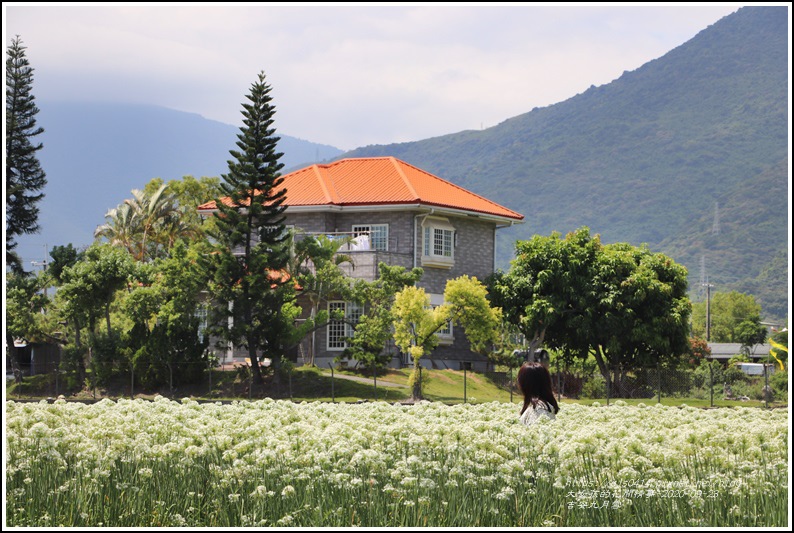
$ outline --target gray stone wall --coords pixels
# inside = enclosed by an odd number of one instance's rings
[[[424,269],[424,276],[418,285],[424,288],[427,292],[443,294],[447,280],[464,275],[473,276],[482,281],[494,271],[494,232],[495,224],[468,217],[446,217],[457,233],[457,244],[454,248],[454,265],[450,268],[441,268],[422,265],[423,228],[421,224],[417,224],[418,260],[418,265]]]
[[[428,293],[443,294],[447,280],[466,274],[483,282],[494,270],[494,234],[495,224],[472,217],[446,217],[457,233],[457,244],[454,249],[454,263],[451,268],[440,268],[422,265],[423,229],[421,225],[423,216],[428,211],[375,211],[370,213],[362,212],[287,213],[286,224],[291,224],[307,232],[350,232],[353,225],[368,224],[389,224],[388,253],[362,252],[361,261],[362,267],[381,261],[410,268],[416,264],[424,269],[424,275],[418,285]],[[453,328],[454,343],[447,345],[439,345],[430,357],[423,358],[422,365],[428,367],[460,369],[460,361],[470,361],[474,369],[484,370],[488,365],[486,358],[472,352],[461,328]],[[315,332],[316,348],[315,363],[324,367],[341,352],[327,350],[327,328],[321,328]],[[396,353],[391,364],[399,367],[400,359]],[[304,340],[303,348],[308,355],[309,347]],[[390,346],[392,354],[396,352],[396,348]]]

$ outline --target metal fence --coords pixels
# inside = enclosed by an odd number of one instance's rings
[[[330,397],[332,402],[337,400],[341,379],[358,381],[359,386],[356,391],[362,400],[396,400],[398,395],[388,393],[395,384],[379,382],[378,376],[370,374],[366,377],[341,375],[331,364],[325,376],[315,376],[311,383],[305,373],[295,373],[289,363],[278,373],[278,379],[273,379],[274,370],[262,367],[262,372],[270,376],[268,389],[257,388],[251,367],[244,364],[228,364],[218,367],[205,362],[174,365],[160,365],[153,377],[151,368],[147,368],[148,375],[143,374],[130,363],[105,363],[80,378],[75,371],[65,372],[55,363],[39,374],[44,376],[46,393],[55,398],[81,390],[96,398],[108,395],[133,398],[139,395],[156,394],[174,398],[189,396],[210,398],[217,397],[252,399],[266,396],[293,399],[293,379],[303,380],[299,385],[303,398],[308,388],[315,397]],[[763,400],[767,406],[776,398],[770,385],[771,365],[764,365],[762,375],[748,376],[727,369],[718,363],[704,363],[698,370],[669,368],[661,365],[610,372],[610,379],[605,379],[600,372],[586,375],[555,366],[550,368],[554,392],[558,399],[585,399],[604,400],[607,404],[619,398],[647,399],[661,402],[662,398],[695,398],[708,401],[712,407],[715,400]],[[463,370],[462,385],[456,398],[448,397],[441,400],[450,403],[479,401],[471,396],[472,380],[483,378],[506,393],[505,400],[521,402],[522,396],[516,385],[517,368],[502,372],[478,372]],[[157,386],[145,386],[147,382],[158,382]],[[421,370],[418,379],[424,379]]]
[[[599,372],[589,375],[569,371],[564,368],[552,368],[551,372],[555,393],[558,397],[603,399],[608,405],[611,400],[623,398],[642,399],[655,399],[658,403],[664,398],[691,398],[708,401],[713,408],[715,400],[762,400],[767,405],[775,399],[773,389],[770,385],[770,377],[774,369],[772,364],[764,364],[762,373],[755,375],[747,375],[734,368],[725,366],[717,362],[705,362],[697,369],[673,368],[662,365],[629,369],[610,369],[608,380]]]

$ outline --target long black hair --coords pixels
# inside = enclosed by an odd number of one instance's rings
[[[530,405],[536,408],[539,402],[545,403],[552,412],[556,414],[559,410],[559,406],[553,394],[551,377],[548,371],[541,363],[535,362],[526,362],[520,367],[517,377],[518,385],[524,396],[524,403],[520,413],[523,414]]]

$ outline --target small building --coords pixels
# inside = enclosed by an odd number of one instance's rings
[[[755,376],[764,376],[764,369],[766,366],[766,371],[768,375],[770,375],[775,372],[775,365],[768,363],[736,363],[736,366],[744,373],[748,375]]]
[[[740,343],[715,343],[709,342],[708,345],[711,351],[709,359],[726,362],[733,357],[742,354],[742,349],[743,345]],[[751,352],[748,355],[751,360],[756,363],[767,358],[770,354],[771,344],[758,344],[751,348]]]

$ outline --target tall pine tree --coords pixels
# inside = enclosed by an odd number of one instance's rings
[[[284,223],[286,189],[281,187],[282,182],[279,159],[283,154],[276,151],[278,139],[273,127],[275,108],[271,103],[270,87],[265,81],[265,73],[260,73],[243,106],[243,124],[237,137],[237,150],[229,151],[234,159],[228,162],[229,172],[222,176],[221,191],[225,198],[216,200],[216,238],[220,246],[215,257],[213,295],[217,300],[222,336],[236,346],[246,346],[257,384],[264,383],[258,362],[267,355],[278,365],[283,344],[279,339],[288,334],[292,325],[282,312],[282,307],[292,296],[285,272],[289,259],[288,236]]]
[[[25,55],[25,49],[20,38],[16,35],[7,51],[6,74],[6,261],[15,273],[24,273],[22,261],[15,251],[17,244],[16,237],[25,234],[35,233],[39,230],[38,219],[39,209],[37,204],[43,196],[42,190],[47,182],[43,171],[36,156],[36,152],[42,148],[42,143],[34,144],[31,139],[43,132],[43,128],[36,126],[35,116],[38,112],[32,93],[33,70]]]

